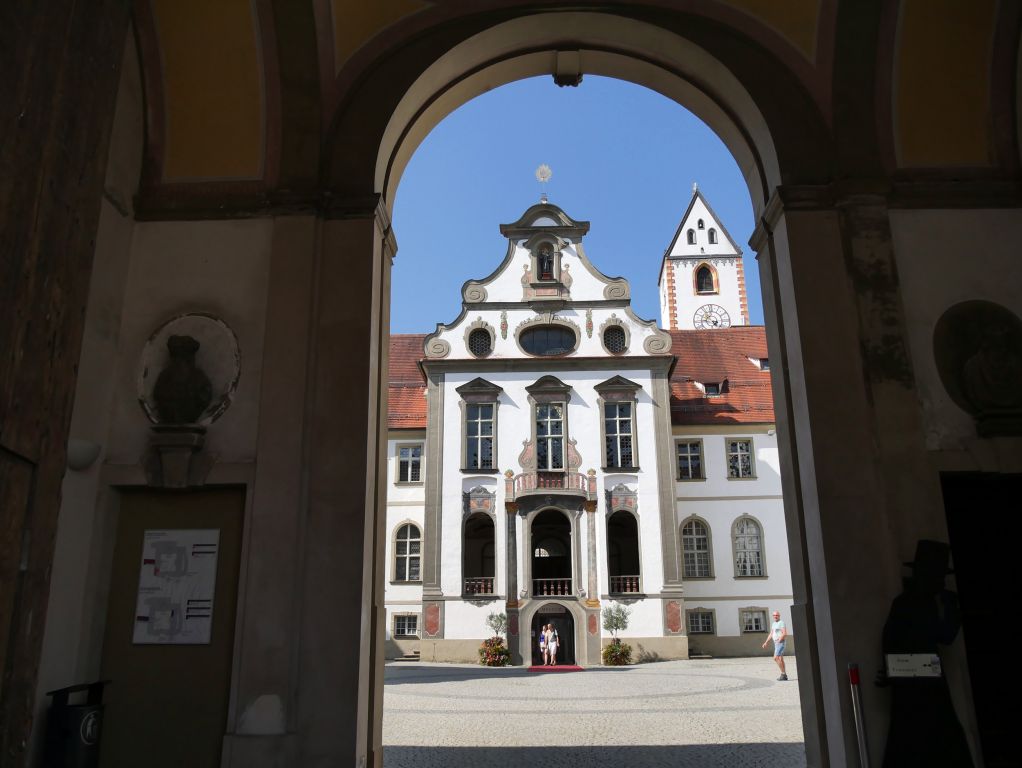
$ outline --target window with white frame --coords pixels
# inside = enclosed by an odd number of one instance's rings
[[[541,471],[558,471],[564,469],[564,413],[565,407],[563,403],[538,403],[536,409],[537,469]]]
[[[736,577],[764,577],[763,552],[763,540],[761,528],[755,520],[744,516],[735,522],[734,529],[734,539],[735,573]]]
[[[683,552],[683,572],[685,578],[708,578],[712,577],[709,535],[707,527],[702,521],[693,519],[686,522],[682,528]]]
[[[688,621],[688,634],[714,634],[714,617],[712,611],[696,610],[687,611]]]
[[[418,527],[410,523],[406,523],[399,528],[395,538],[395,561],[394,580],[400,582],[406,581],[411,582],[421,581],[420,565],[421,561],[421,533]]]
[[[702,441],[681,441],[676,444],[678,475],[678,480],[692,480],[703,479],[702,452]]]
[[[398,614],[393,617],[394,622],[393,627],[393,637],[418,637],[418,615],[414,614]]]
[[[466,446],[466,469],[493,469],[494,447],[494,404],[467,404],[465,412]]]
[[[422,454],[423,448],[421,444],[416,444],[412,445],[403,445],[398,447],[398,482],[403,483],[416,483],[421,482]]]
[[[751,439],[729,439],[726,441],[727,449],[728,479],[734,479],[751,478],[755,476],[754,469]]]
[[[634,419],[633,402],[604,402],[605,452],[606,467],[611,468],[630,468],[634,466],[633,453]]]
[[[741,609],[741,622],[742,632],[754,633],[765,632],[767,628],[766,625],[766,610],[760,609]]]

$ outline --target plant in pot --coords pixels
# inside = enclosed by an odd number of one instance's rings
[[[603,628],[612,634],[612,642],[604,648],[602,652],[603,664],[609,666],[618,666],[631,664],[632,649],[630,645],[623,643],[617,635],[618,631],[627,630],[630,610],[621,604],[614,604],[603,607]]]
[[[509,650],[505,644],[503,636],[506,632],[509,620],[504,612],[499,613],[490,613],[486,620],[487,626],[494,632],[494,636],[485,640],[479,650],[480,664],[487,666],[509,666],[511,663]]]

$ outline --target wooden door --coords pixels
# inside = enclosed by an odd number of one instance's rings
[[[194,491],[123,491],[113,561],[102,663],[102,677],[111,681],[104,698],[107,703],[101,736],[101,767],[112,768],[137,765],[149,768],[212,768],[219,765],[228,706],[244,504],[244,489],[231,488]],[[147,618],[136,615],[145,531],[219,530],[209,644],[136,644],[135,625]]]

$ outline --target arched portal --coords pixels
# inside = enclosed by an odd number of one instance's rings
[[[571,522],[564,513],[559,510],[549,509],[538,513],[531,521],[531,566],[532,576],[531,593],[537,597],[573,595],[572,536],[572,527]]]
[[[575,642],[575,624],[573,614],[565,605],[555,602],[549,602],[541,605],[532,618],[530,632],[532,652],[531,661],[532,665],[540,665],[544,664],[540,644],[540,638],[545,627],[549,625],[557,632],[558,648],[555,661],[559,665],[572,665],[577,664]]]

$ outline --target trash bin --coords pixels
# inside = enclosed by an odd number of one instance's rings
[[[43,762],[43,768],[97,768],[99,761],[100,735],[103,709],[102,700],[103,688],[110,681],[98,681],[49,691],[47,695],[53,697],[48,717]],[[85,703],[72,704],[69,700],[71,695],[85,693]]]

